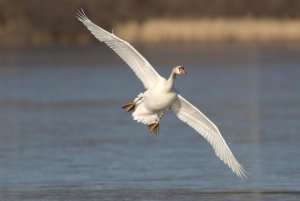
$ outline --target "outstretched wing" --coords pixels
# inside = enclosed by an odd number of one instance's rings
[[[223,138],[217,127],[202,113],[194,106],[186,100],[179,94],[177,100],[173,103],[171,107],[173,111],[177,116],[181,120],[186,123],[193,128],[199,133],[211,144],[214,149],[217,156],[239,177],[241,178],[246,177],[245,170],[236,159]]]
[[[112,33],[110,33],[98,26],[88,19],[83,10],[77,12],[77,16],[78,20],[82,22],[95,37],[100,41],[105,43],[117,53],[129,66],[143,83],[145,88],[147,89],[157,82],[160,76],[153,68],[147,60],[135,49],[127,42],[121,39]]]

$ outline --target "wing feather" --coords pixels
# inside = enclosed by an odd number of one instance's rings
[[[77,16],[78,20],[82,22],[93,35],[100,41],[105,43],[119,55],[129,66],[134,72],[138,78],[142,81],[145,88],[147,89],[151,88],[151,86],[157,82],[160,76],[143,56],[127,42],[121,39],[112,33],[110,33],[95,24],[91,21],[89,19],[83,11],[83,10],[77,12]]]
[[[181,120],[186,123],[193,128],[205,138],[212,146],[215,151],[215,153],[239,178],[246,178],[246,173],[244,169],[240,163],[236,159],[223,138],[217,127],[202,113],[194,106],[186,100],[179,94],[177,100],[173,103],[171,107],[173,111],[177,116]]]

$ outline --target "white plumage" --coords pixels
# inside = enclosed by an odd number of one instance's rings
[[[127,104],[123,108],[128,111],[133,111],[133,119],[144,124],[148,125],[151,132],[158,134],[159,130],[159,121],[170,107],[178,118],[193,128],[207,140],[212,146],[217,156],[240,178],[246,177],[244,169],[236,159],[230,150],[218,129],[209,119],[194,106],[177,93],[173,86],[177,74],[185,74],[185,71],[183,67],[179,66],[173,68],[170,76],[167,80],[159,75],[145,58],[141,55],[127,42],[121,39],[112,33],[106,31],[89,20],[82,10],[77,13],[78,19],[85,25],[98,40],[105,43],[117,53],[128,65],[135,73],[144,85],[146,91],[138,95],[136,99],[131,103]]]

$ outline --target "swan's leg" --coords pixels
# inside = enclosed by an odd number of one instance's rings
[[[162,111],[158,119],[158,121],[152,124],[149,124],[148,127],[151,133],[156,134],[154,135],[159,135],[159,125],[160,121],[164,115],[168,108],[166,108],[166,109]]]
[[[137,102],[138,102],[144,98],[142,96],[137,99],[133,101],[135,102],[131,102],[126,104],[122,106],[122,110],[123,109],[128,112],[133,111],[135,109]]]
[[[159,117],[159,121],[160,121],[168,109],[167,107],[166,109],[164,109],[161,113]]]

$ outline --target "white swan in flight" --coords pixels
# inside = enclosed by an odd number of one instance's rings
[[[172,69],[169,79],[165,79],[159,75],[145,58],[140,54],[127,42],[121,39],[112,33],[106,31],[89,20],[85,13],[82,10],[77,12],[77,17],[98,40],[105,43],[119,55],[128,65],[142,82],[146,90],[135,98],[133,102],[126,104],[122,108],[127,111],[132,111],[133,119],[144,124],[148,125],[149,131],[157,135],[159,132],[159,123],[166,111],[171,108],[178,118],[193,128],[207,140],[212,146],[217,156],[240,178],[246,177],[245,171],[241,164],[236,159],[223,138],[218,129],[206,116],[179,94],[175,88],[173,87],[176,75],[187,74],[183,66],[177,66]]]

